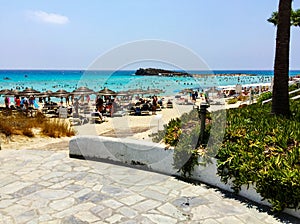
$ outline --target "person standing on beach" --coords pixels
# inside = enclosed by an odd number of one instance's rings
[[[74,106],[75,114],[79,114],[79,101],[76,97],[75,99]]]
[[[154,95],[152,99],[152,114],[155,115],[156,114],[157,100],[158,100],[156,95]]]
[[[5,105],[6,109],[9,109],[10,101],[9,97],[6,96],[4,102],[5,100]]]
[[[89,105],[90,100],[90,96],[88,95],[86,95],[86,100]]]
[[[15,99],[15,106],[18,108],[20,108],[21,101],[19,96],[16,96]]]
[[[103,106],[104,102],[102,98],[103,97],[98,97],[96,100],[96,107],[99,112],[102,113],[103,109]]]
[[[69,106],[69,96],[67,96],[66,99],[66,106]]]

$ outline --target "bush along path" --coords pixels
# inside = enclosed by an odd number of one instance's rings
[[[199,136],[199,121],[197,112],[193,111],[188,114],[184,114],[181,118],[175,119],[165,126],[165,130],[153,136],[155,141],[161,141],[174,147],[174,167],[178,169],[184,177],[190,177],[195,166],[204,165],[210,161],[210,156],[217,155],[218,167],[217,173],[226,184],[230,179],[233,184],[233,188],[237,193],[243,185],[253,184],[257,192],[266,200],[272,204],[274,211],[280,211],[286,208],[300,208],[300,102],[295,101],[291,101],[291,106],[292,116],[288,118],[270,115],[270,105],[253,104],[243,108],[238,108],[227,110],[227,118],[224,138],[221,143],[221,146],[216,149],[206,149],[206,145],[210,132],[210,116],[208,116],[205,134],[206,142],[198,147],[195,146]],[[188,157],[188,161],[180,161]],[[176,164],[185,164],[182,166],[176,166]],[[199,161],[203,161],[200,165]]]

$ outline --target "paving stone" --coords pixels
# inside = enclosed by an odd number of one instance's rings
[[[203,220],[209,218],[220,218],[221,216],[221,215],[217,213],[212,209],[210,208],[205,205],[201,205],[199,206],[191,209],[191,213],[193,214],[191,218],[191,220],[198,221]]]
[[[86,171],[90,169],[91,168],[87,167],[79,166],[80,167],[75,167],[74,166],[73,171]]]
[[[1,190],[1,194],[12,194],[20,190],[21,190],[21,189],[33,184],[34,183],[29,182],[25,182],[18,181],[14,182],[13,182],[7,185],[2,187]]]
[[[187,217],[179,210],[174,206],[173,205],[169,203],[166,203],[156,209],[161,212],[165,215],[166,215],[176,218],[178,220],[182,221],[187,219]]]
[[[16,202],[18,200],[16,199],[5,199],[3,200],[4,199],[0,200],[0,209],[6,208],[10,206]]]
[[[171,203],[177,207],[182,208],[190,208],[195,207],[201,205],[208,204],[209,202],[206,198],[200,197],[187,197],[186,196],[178,198]]]
[[[93,214],[97,214],[107,208],[102,205],[98,205],[96,206],[91,208],[90,210]]]
[[[52,220],[52,216],[51,216],[48,214],[41,214],[43,215],[39,215],[38,223],[43,223],[44,222],[51,221]]]
[[[64,198],[72,194],[72,192],[64,190],[58,190],[48,189],[44,189],[39,191],[38,191],[33,194],[32,193],[33,197],[42,198],[50,200],[55,200]]]
[[[234,204],[222,201],[221,202],[212,204],[210,204],[207,206],[219,213],[222,214],[230,216],[231,215],[237,215],[242,214],[248,211],[247,210],[247,209],[242,206],[234,206],[232,205]]]
[[[69,216],[64,218],[58,223],[65,224],[87,224],[90,222],[84,221],[83,221],[79,219],[73,215],[71,215]],[[58,221],[57,219],[56,224]],[[56,222],[52,223],[54,224]]]
[[[72,167],[68,165],[64,164],[61,164],[57,166],[54,168],[58,171],[68,172],[72,171]]]
[[[63,188],[68,191],[77,192],[84,189],[84,187],[80,185],[73,184],[69,184],[71,185],[67,185],[67,186]]]
[[[36,192],[43,189],[43,186],[38,184],[32,184],[32,185],[25,187],[19,190],[13,194],[13,197],[16,198],[26,196]]]
[[[93,207],[95,207],[95,204],[88,202],[87,203],[83,203],[78,205],[72,206],[72,207],[57,213],[53,214],[53,217],[60,219],[65,217],[69,217],[81,211],[86,211],[92,208]]]
[[[278,219],[257,207],[229,197],[218,190],[213,188],[207,188],[204,184],[192,185],[169,176],[98,162],[73,159],[68,158],[68,150],[59,152],[32,150],[0,150],[0,223],[23,223],[30,224],[43,223],[48,224],[67,223],[125,223],[130,224],[141,223],[145,224],[162,223],[196,223],[216,224],[227,223],[298,223]]]
[[[64,181],[57,183],[49,187],[49,189],[60,189],[65,187],[75,182],[73,181],[75,180],[64,180]]]
[[[84,172],[70,172],[66,173],[62,176],[66,179],[69,179],[67,178],[71,179],[71,178],[75,180],[76,181],[82,180],[85,176],[87,174]]]
[[[50,202],[51,200],[48,199],[35,197],[35,198],[30,196],[30,195],[24,198],[27,200],[31,200],[32,201],[31,206],[33,208],[40,209],[38,208],[42,209],[40,208],[46,208]]]
[[[97,213],[97,216],[101,218],[101,220],[105,220],[107,218],[112,216],[113,212],[114,211],[110,208],[105,208],[107,209],[102,210]]]
[[[81,211],[77,213],[76,213],[75,217],[82,221],[90,223],[94,222],[99,221],[99,217],[97,217],[90,212],[88,211]]]
[[[110,217],[104,220],[110,223],[119,223],[124,216],[123,216],[119,214],[115,214]]]
[[[121,202],[127,205],[132,205],[137,203],[145,199],[146,198],[139,195],[132,195],[124,198],[121,198],[120,201]]]
[[[129,218],[131,219],[138,215],[138,212],[135,210],[129,207],[121,207],[118,211],[124,216]]]
[[[162,204],[161,202],[150,199],[149,199],[145,201],[143,201],[138,203],[133,206],[133,209],[137,210],[141,212],[147,212],[147,211],[155,208],[160,206]]]
[[[35,218],[37,219],[38,217],[38,215],[36,211],[32,210],[28,211],[26,211],[17,216],[16,217],[15,219],[17,223],[26,223],[31,222],[29,221]]]
[[[78,198],[77,199],[81,204],[81,202],[90,201],[96,204],[100,203],[100,202],[109,198],[110,198],[110,197],[104,194],[93,192],[91,192]]]
[[[157,214],[144,214],[142,215],[146,217],[155,223],[159,224],[164,223],[172,224],[173,223],[177,223],[177,220],[168,216],[161,215]]]
[[[12,216],[6,215],[0,213],[0,223],[6,224],[15,223],[16,223],[16,221]]]
[[[51,180],[49,179],[60,177],[64,175],[66,173],[64,172],[52,172],[50,173],[45,175],[40,178],[43,180]]]
[[[74,198],[79,198],[84,196],[85,195],[86,195],[91,192],[91,189],[83,188],[83,189],[79,191],[72,195]]]
[[[69,208],[74,205],[75,201],[75,199],[73,198],[64,198],[66,199],[56,200],[54,201],[49,204],[49,206],[53,209],[57,211],[61,211],[66,209]]]
[[[148,189],[151,190],[156,191],[164,195],[169,195],[171,190],[163,187],[161,186],[154,185],[150,185]]]
[[[125,189],[123,189],[120,187],[110,186],[111,185],[107,186],[103,186],[103,188],[101,190],[102,193],[107,194],[113,197],[124,197],[132,194],[129,190]]]
[[[235,216],[240,220],[241,220],[245,223],[251,223],[260,224],[265,223],[264,221],[260,220],[256,217],[248,213],[249,214],[242,214]],[[274,223],[277,223],[275,221],[277,220],[273,219],[272,218],[272,223],[276,224]]]
[[[219,218],[215,220],[223,224],[239,224],[243,223],[247,224],[252,222],[247,222],[241,221],[241,220],[236,218],[236,217],[228,215],[229,216],[227,216],[220,218]],[[260,224],[260,222],[255,222],[255,224]]]
[[[12,204],[12,205],[2,209],[2,211],[6,214],[10,216],[13,216],[15,218],[20,215],[23,214],[23,213],[31,210],[28,206],[25,206],[17,204]]]
[[[103,186],[102,184],[97,184],[91,189],[94,191],[102,191],[100,190],[104,187]]]
[[[141,191],[141,195],[148,198],[153,198],[151,199],[162,201],[166,201],[168,197],[168,195],[162,194],[156,191],[151,190],[147,190],[142,192]]]
[[[123,206],[123,204],[113,199],[109,199],[111,200],[106,200],[101,203],[107,207],[114,209],[118,208],[122,206]]]
[[[213,219],[205,219],[205,220],[200,223],[202,224],[221,224],[219,222]],[[192,221],[191,223],[193,223]]]

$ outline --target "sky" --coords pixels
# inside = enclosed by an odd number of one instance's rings
[[[118,47],[138,41],[151,40],[170,42],[192,52],[204,61],[211,70],[272,70],[274,61],[276,27],[266,21],[278,7],[278,1],[270,0],[253,0],[249,1],[241,0],[185,0],[88,0],[53,0],[49,1],[33,0],[20,1],[14,0],[0,0],[0,69],[86,69],[98,59],[112,51],[118,52]],[[291,28],[290,69],[300,70],[300,28]],[[293,9],[300,9],[300,0],[293,0]],[[160,54],[166,53],[164,48],[155,49]],[[121,53],[120,57],[127,57]],[[138,66],[136,62],[132,67]],[[179,60],[190,60],[183,58]]]

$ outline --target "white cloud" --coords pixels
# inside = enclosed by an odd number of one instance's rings
[[[33,17],[33,18],[38,20],[38,21],[46,23],[59,24],[61,25],[69,23],[69,18],[65,16],[53,13],[49,13],[42,11],[34,11],[30,13]]]

